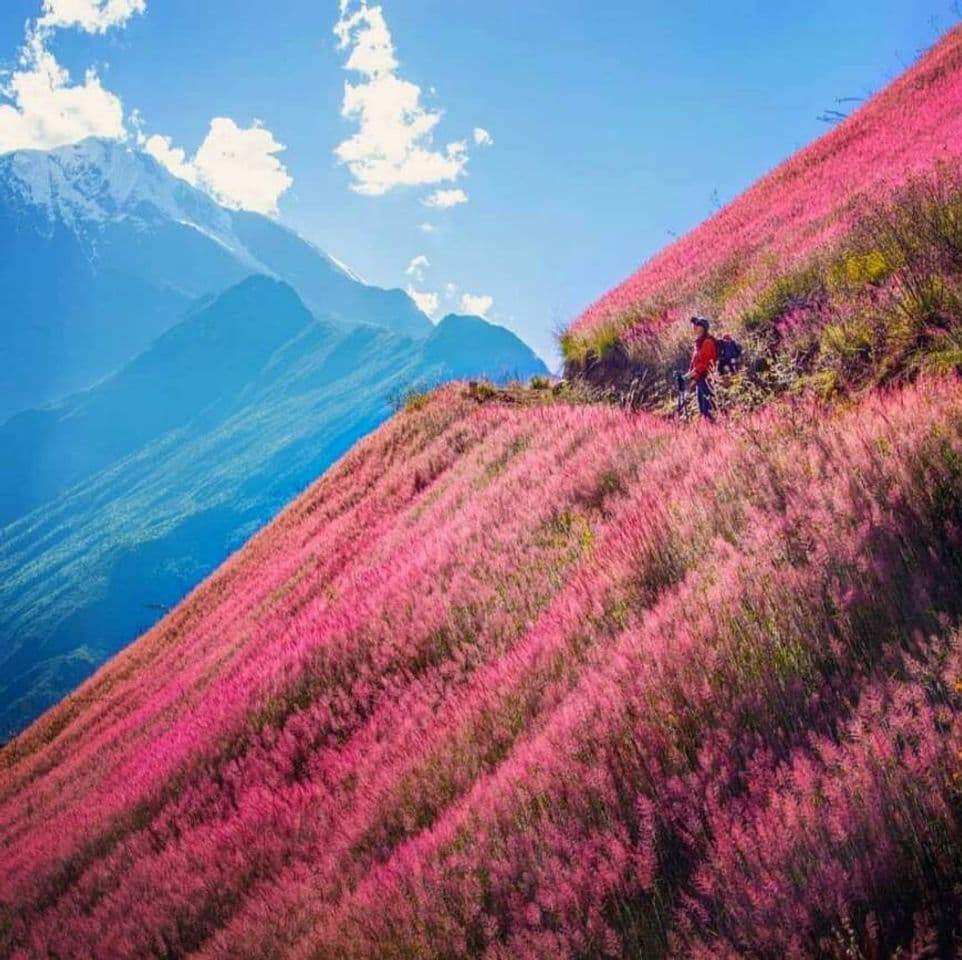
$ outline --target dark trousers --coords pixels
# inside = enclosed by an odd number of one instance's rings
[[[713,392],[711,386],[707,377],[702,377],[696,381],[696,394],[699,411],[702,416],[710,420],[714,420],[714,414],[715,406]]]

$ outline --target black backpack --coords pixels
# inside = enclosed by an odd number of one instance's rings
[[[732,373],[736,371],[743,352],[742,346],[728,334],[723,337],[716,338],[717,366],[720,373]]]

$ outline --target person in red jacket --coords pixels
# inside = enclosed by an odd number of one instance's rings
[[[714,420],[714,397],[709,377],[717,362],[717,347],[715,339],[709,334],[710,322],[704,317],[697,316],[690,319],[696,335],[692,358],[686,378],[695,382],[697,402],[701,415],[709,420]]]

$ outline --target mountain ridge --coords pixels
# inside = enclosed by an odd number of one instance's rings
[[[228,210],[161,167],[154,158],[124,143],[92,139],[50,151],[20,151],[0,156],[0,292],[7,305],[7,328],[0,345],[0,359],[9,373],[0,391],[0,419],[91,385],[144,348],[158,334],[174,324],[195,299],[217,294],[251,274],[271,275],[295,287],[314,314],[346,327],[367,322],[413,336],[427,336],[434,327],[403,290],[386,290],[361,283],[349,270],[283,225],[259,214]],[[51,285],[44,273],[50,263],[58,264],[58,284]]]
[[[77,680],[136,636],[356,440],[389,416],[394,396],[465,374],[545,374],[544,365],[512,334],[478,319],[476,329],[492,333],[494,342],[474,342],[469,362],[428,338],[413,339],[376,325],[340,326],[314,317],[291,286],[269,277],[250,276],[220,295],[202,302],[131,361],[93,387],[42,410],[20,413],[0,427],[0,597],[0,736],[14,732],[70,689]]]

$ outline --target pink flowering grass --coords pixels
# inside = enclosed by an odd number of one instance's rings
[[[399,416],[360,445],[159,625],[0,753],[0,945],[15,957],[240,956],[351,957],[842,956],[850,941],[884,950],[957,935],[959,865],[959,577],[962,569],[962,400],[955,382],[932,380],[841,413],[806,404],[756,414],[724,430],[687,429],[603,406],[479,404],[453,386]]]

